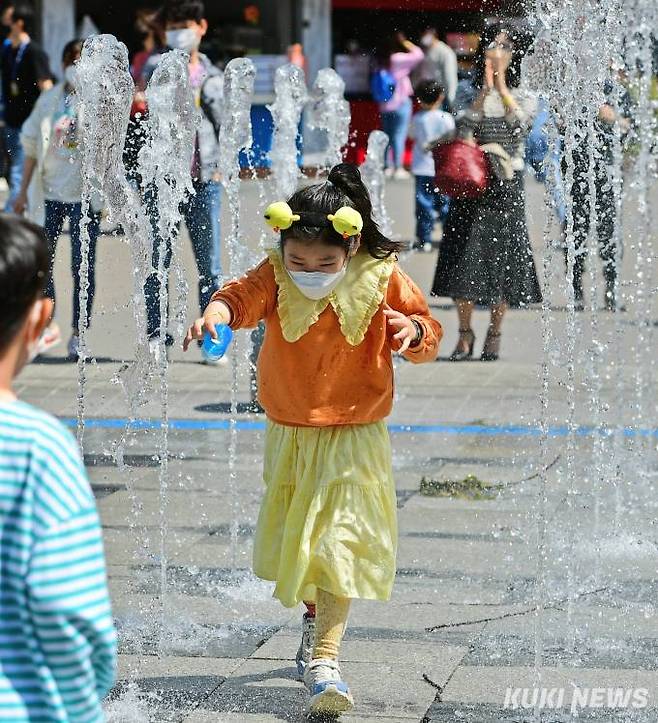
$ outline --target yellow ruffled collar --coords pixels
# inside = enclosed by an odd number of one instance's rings
[[[325,298],[318,300],[311,300],[304,296],[292,281],[284,266],[280,250],[276,248],[267,251],[269,260],[273,267],[278,290],[278,301],[277,306],[284,339],[289,342],[294,342],[301,338],[317,320],[330,303],[338,318],[341,331],[350,345],[357,346],[362,342],[372,318],[382,302],[396,260],[394,256],[383,259],[375,259],[365,250],[360,251],[350,259],[345,276],[339,285]]]

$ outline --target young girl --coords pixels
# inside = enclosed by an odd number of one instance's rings
[[[287,608],[305,602],[302,643],[297,655],[298,669],[310,691],[310,712],[336,714],[352,708],[353,698],[341,677],[337,658],[352,598],[389,600],[396,570],[397,527],[395,486],[392,475],[390,442],[384,420],[391,410],[393,395],[392,350],[417,363],[436,359],[442,329],[431,316],[423,294],[395,263],[399,245],[383,236],[372,219],[370,198],[355,165],[341,164],[333,168],[326,183],[308,186],[294,193],[287,203],[275,203],[266,210],[266,221],[280,233],[280,242],[260,265],[216,292],[204,313],[188,330],[183,349],[207,330],[215,337],[215,324],[228,324],[234,329],[253,327],[263,318],[267,329],[258,364],[259,400],[267,414],[264,468],[265,491],[254,541],[254,573],[261,578],[277,582],[274,594]]]

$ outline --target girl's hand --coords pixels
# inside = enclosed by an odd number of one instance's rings
[[[230,324],[231,318],[231,313],[229,308],[223,301],[214,301],[207,306],[204,312],[203,317],[197,318],[189,328],[183,342],[183,351],[187,351],[190,344],[193,340],[202,340],[207,331],[213,339],[217,339],[217,333],[215,327],[218,324]]]
[[[401,342],[401,346],[398,350],[398,354],[403,354],[409,348],[412,343],[419,343],[418,330],[412,319],[397,311],[387,306],[383,313],[387,316],[388,324],[399,330],[392,338]]]

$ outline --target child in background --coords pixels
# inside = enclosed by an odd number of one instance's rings
[[[266,209],[266,220],[280,234],[279,243],[259,266],[217,291],[203,315],[188,329],[184,349],[207,330],[215,337],[215,324],[228,324],[234,329],[253,327],[264,318],[266,334],[258,362],[259,400],[267,415],[264,468],[265,491],[254,541],[254,571],[259,577],[276,582],[274,594],[287,608],[305,602],[302,640],[296,661],[310,693],[309,712],[335,715],[352,707],[352,696],[341,675],[337,659],[352,598],[389,600],[396,570],[397,529],[395,485],[392,477],[390,444],[385,420],[393,404],[393,350],[415,363],[435,360],[442,330],[431,316],[423,294],[395,262],[399,245],[383,236],[372,218],[370,198],[355,165],[340,164],[332,169],[326,183],[308,186]]]
[[[414,248],[426,251],[432,251],[431,238],[437,216],[442,223],[447,215],[449,199],[436,191],[434,183],[435,167],[432,151],[426,150],[428,144],[455,130],[454,118],[448,113],[441,110],[445,95],[443,88],[434,80],[424,80],[419,83],[416,89],[416,94],[422,109],[413,116],[409,136],[414,139],[412,162],[412,172],[415,178],[416,240]]]
[[[94,501],[75,440],[54,417],[17,400],[12,388],[14,378],[37,351],[39,340],[52,314],[53,302],[44,295],[50,260],[49,245],[40,227],[16,217],[0,215],[0,694],[0,719],[17,723],[32,721],[103,722],[101,701],[115,680],[116,636],[111,616],[99,522]]]
[[[45,294],[55,302],[55,286],[52,272],[57,244],[65,221],[68,217],[71,245],[71,272],[73,283],[73,306],[72,331],[67,347],[68,358],[77,362],[79,347],[79,333],[81,316],[80,299],[80,269],[83,261],[81,232],[82,220],[82,163],[79,134],[78,101],[74,86],[75,64],[80,57],[82,40],[72,40],[65,45],[62,55],[63,81],[40,96],[21,130],[21,141],[24,152],[24,164],[21,188],[14,204],[14,212],[21,215],[27,208],[30,219],[43,225],[50,245],[51,269]],[[87,260],[88,264],[88,281],[85,326],[89,326],[95,290],[96,247],[100,231],[100,210],[90,209],[87,231],[89,236]],[[52,323],[46,333],[57,331],[57,326]]]

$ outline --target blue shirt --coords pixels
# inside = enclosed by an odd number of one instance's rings
[[[0,402],[0,719],[17,723],[24,721],[103,722],[101,700],[115,682],[116,636],[110,608],[100,526],[94,500],[75,440],[55,418],[27,404],[19,402]]]

